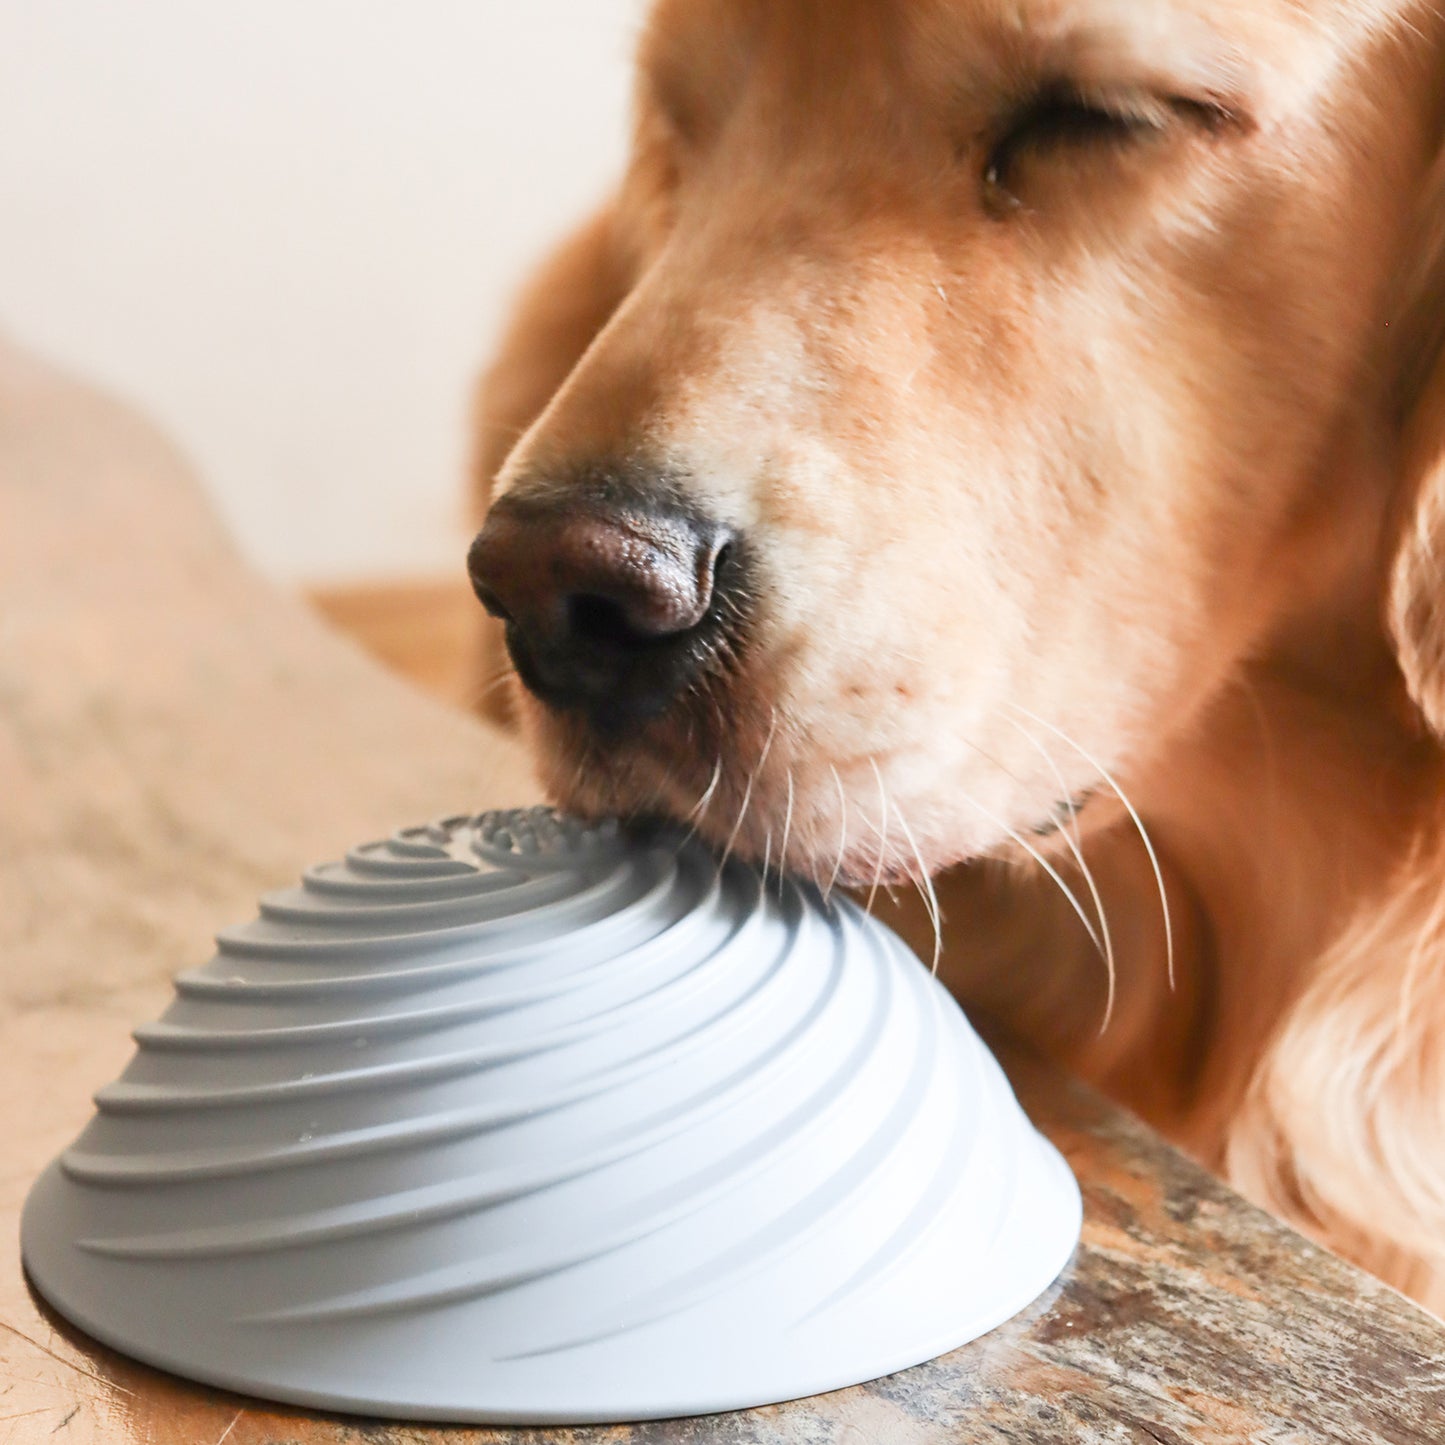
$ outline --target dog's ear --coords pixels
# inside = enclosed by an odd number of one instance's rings
[[[1424,187],[1415,245],[1403,275],[1401,297],[1395,319],[1404,469],[1398,540],[1391,568],[1387,601],[1387,621],[1409,692],[1434,733],[1445,738],[1445,152],[1443,148]]]

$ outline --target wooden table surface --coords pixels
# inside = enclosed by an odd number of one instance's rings
[[[530,799],[526,761],[509,740],[389,679],[236,559],[182,461],[131,411],[0,344],[0,1350],[0,1443],[58,1441],[65,1445],[403,1445],[708,1442],[712,1445],[912,1445],[916,1442],[1390,1442],[1445,1442],[1445,1325],[1258,1213],[1119,1112],[1035,1064],[1006,1060],[1025,1105],[1070,1161],[1084,1189],[1084,1242],[1058,1285],[1021,1317],[941,1360],[863,1387],[758,1412],[608,1430],[508,1431],[411,1427],[280,1409],[169,1378],[90,1343],[36,1305],[21,1276],[15,1226],[29,1182],[86,1122],[91,1091],[117,1075],[130,1053],[129,1027],[161,1011],[173,970],[202,961],[204,938],[218,923],[248,917],[258,893],[384,826]]]
[[[998,1441],[1085,1442],[1390,1442],[1445,1442],[1445,1324],[1263,1215],[1099,1097],[1037,1064],[1004,1055],[1025,1106],[1069,1159],[1083,1186],[1086,1214],[1082,1245],[1058,1285],[1023,1315],[971,1345],[921,1367],[858,1388],[759,1411],[609,1429],[493,1430],[392,1424],[276,1407],[176,1380],[93,1344],[33,1300],[19,1273],[14,1234],[24,1180],[6,1179],[4,1264],[0,1268],[0,1442],[60,1441],[136,1445],[361,1445],[480,1445],[484,1442],[738,1445],[752,1441],[791,1445]]]

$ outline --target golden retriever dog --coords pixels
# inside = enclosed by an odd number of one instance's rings
[[[528,289],[481,392],[477,472],[494,499],[469,561],[478,596],[502,622],[517,679],[509,702],[557,802],[585,813],[662,814],[689,822],[720,848],[865,896],[916,883],[924,905],[892,914],[928,957],[939,922],[943,976],[966,1002],[1106,1089],[1270,1208],[1439,1309],[1445,1306],[1445,24],[1435,0],[661,0],[641,40],[632,160],[612,200],[548,260]]]

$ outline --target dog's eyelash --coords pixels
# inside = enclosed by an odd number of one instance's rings
[[[984,171],[985,182],[992,188],[1007,190],[1017,160],[1025,150],[1127,141],[1158,132],[1168,119],[1166,106],[1112,110],[1075,94],[1053,91],[1040,96],[1015,115],[990,148]]]
[[[1106,103],[1065,87],[1050,87],[1016,112],[990,144],[984,170],[984,182],[992,193],[1012,199],[1010,185],[1017,162],[1030,152],[1045,153],[1051,150],[1129,144],[1161,135],[1177,121],[1187,121],[1206,131],[1217,131],[1236,118],[1227,105],[1210,100],[1131,93]]]

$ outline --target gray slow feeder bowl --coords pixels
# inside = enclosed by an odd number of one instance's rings
[[[286,1402],[389,1416],[513,1423],[626,1421],[760,1405],[865,1381],[962,1345],[1023,1308],[1053,1281],[1077,1242],[1081,1200],[1067,1167],[1022,1115],[1006,1080],[951,998],[887,928],[791,881],[778,886],[665,830],[632,837],[535,810],[452,818],[364,846],[262,902],[258,920],[222,934],[211,962],[180,977],[165,1017],[135,1031],[138,1052],[120,1079],[97,1094],[95,1119],[33,1187],[22,1220],[23,1258],[37,1288],[59,1312],[111,1347],[188,1377]]]

